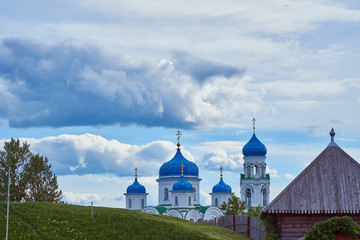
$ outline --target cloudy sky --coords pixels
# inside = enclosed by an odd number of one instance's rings
[[[133,181],[134,167],[138,167],[140,180],[150,194],[148,200],[151,205],[157,204],[157,180],[159,167],[172,158],[176,150],[176,133],[178,129],[182,132],[181,144],[184,156],[199,165],[201,181],[201,203],[210,204],[208,194],[219,179],[219,166],[225,168],[224,179],[239,196],[239,175],[242,171],[242,147],[252,136],[252,117],[256,118],[257,137],[267,146],[268,171],[271,175],[271,195],[272,199],[326,147],[330,140],[328,133],[334,126],[336,143],[360,162],[360,67],[360,3],[356,0],[338,1],[318,0],[276,1],[196,0],[191,2],[158,0],[154,1],[136,0],[126,1],[62,0],[56,1],[38,0],[32,1],[15,0],[1,2],[0,9],[0,144],[10,138],[19,138],[30,143],[32,151],[48,156],[63,192],[65,202],[76,204],[89,205],[91,201],[100,206],[125,207],[123,194]]]

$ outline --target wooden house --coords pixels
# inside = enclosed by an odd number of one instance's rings
[[[284,240],[289,240],[300,239],[312,228],[315,223],[324,221],[332,217],[348,215],[360,225],[360,164],[339,147],[334,141],[334,137],[335,133],[333,128],[330,133],[331,137],[331,142],[291,183],[263,210],[261,218],[271,215],[276,217],[278,234]]]

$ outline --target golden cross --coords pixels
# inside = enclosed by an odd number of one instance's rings
[[[220,172],[221,174],[220,175],[222,180],[223,174],[222,173],[223,169],[224,168],[220,167]]]
[[[136,166],[135,168],[135,179],[137,179],[137,170],[138,170]]]
[[[178,148],[176,149],[180,150],[180,143],[179,139],[180,141],[180,136],[181,134],[179,130],[178,131],[176,135],[179,137],[177,137],[178,143],[177,144]]]
[[[252,121],[253,121],[253,132],[255,135],[255,123],[256,119],[254,117]]]
[[[182,163],[181,166],[182,167],[181,174],[182,178],[184,175],[183,174],[184,170],[183,172],[184,165]]]

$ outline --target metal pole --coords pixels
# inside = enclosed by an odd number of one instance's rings
[[[8,240],[8,233],[9,217],[9,204],[10,188],[10,165],[7,167],[9,167],[8,176],[8,189],[7,204],[7,215],[6,230],[6,240]]]
[[[91,202],[91,218],[93,218],[93,202]]]

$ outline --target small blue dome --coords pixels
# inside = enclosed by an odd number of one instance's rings
[[[194,163],[184,158],[184,157],[179,149],[178,149],[175,155],[171,160],[167,162],[162,165],[159,171],[159,178],[164,177],[175,175],[176,176],[180,176],[181,174],[181,164],[183,164],[183,168],[184,174],[185,176],[189,176],[198,177],[199,173],[199,171],[198,166]]]
[[[193,192],[194,190],[192,184],[185,180],[186,179],[182,176],[179,181],[174,184],[172,190],[173,191],[191,191]]]
[[[265,156],[267,152],[267,150],[264,144],[260,142],[260,140],[256,137],[255,132],[252,137],[248,142],[243,148],[242,152],[245,157],[250,156]]]
[[[213,193],[231,193],[232,191],[231,187],[225,183],[224,182],[222,178],[221,178],[218,184],[213,187],[212,192]]]
[[[146,191],[145,187],[138,182],[136,178],[134,182],[134,183],[128,187],[126,192],[129,193],[144,193],[145,195]]]

